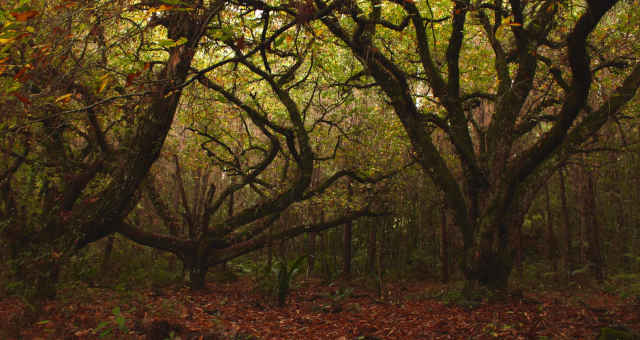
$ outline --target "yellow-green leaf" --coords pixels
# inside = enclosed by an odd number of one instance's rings
[[[189,40],[185,37],[182,37],[178,39],[175,43],[176,46],[179,46],[184,44]]]
[[[56,98],[55,102],[57,103],[60,102],[64,102],[68,101],[73,94],[72,93],[68,93],[66,94]]]
[[[106,87],[110,81],[110,77],[107,75],[106,75],[102,77],[102,81],[98,90],[98,93],[101,93]]]
[[[165,48],[173,47],[176,46],[176,41],[175,41],[171,39],[164,39],[157,42],[158,44],[159,45]]]

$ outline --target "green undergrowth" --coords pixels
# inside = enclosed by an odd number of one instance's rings
[[[623,298],[635,298],[640,299],[640,273],[621,273],[612,276],[606,281],[603,288],[606,292],[617,295]]]
[[[462,281],[456,281],[445,285],[433,286],[419,293],[410,294],[405,298],[408,300],[413,300],[434,299],[442,302],[448,305],[455,305],[466,308],[474,308],[478,306],[482,303],[490,300],[497,294],[481,287],[470,291],[465,288],[465,283]]]
[[[621,327],[605,327],[600,330],[600,333],[596,339],[599,340],[640,340],[640,335],[634,333],[628,329]]]
[[[103,250],[101,246],[90,247],[73,256],[64,268],[60,280],[62,284],[74,284],[74,282],[81,282],[93,287],[108,287],[122,292],[142,288],[159,288],[169,286],[181,282],[182,278],[179,261],[174,261],[175,268],[171,268],[170,257],[165,254],[153,251],[147,248],[134,245],[126,244],[115,247],[109,259],[105,265]],[[123,240],[116,239],[117,243]]]
[[[242,273],[250,277],[255,282],[255,289],[269,300],[276,302],[280,306],[284,306],[289,295],[292,289],[296,287],[296,279],[302,272],[303,264],[307,257],[303,255],[293,260],[279,259],[270,264],[264,261],[252,261],[248,260],[241,262],[236,262],[232,265]]]

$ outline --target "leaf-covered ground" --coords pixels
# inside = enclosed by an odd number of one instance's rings
[[[446,303],[445,287],[424,283],[390,285],[385,289],[384,298],[379,298],[377,293],[350,285],[324,285],[318,282],[306,282],[292,292],[286,307],[279,307],[257,291],[251,282],[243,280],[227,284],[210,284],[205,292],[193,293],[184,288],[141,291],[116,291],[105,289],[76,287],[56,300],[44,305],[38,318],[30,317],[29,309],[17,299],[6,299],[0,302],[0,338],[17,339],[163,339],[167,338],[196,339],[331,339],[339,340],[370,339],[594,339],[601,326],[622,325],[640,330],[640,301],[621,299],[599,292],[547,292],[527,293],[498,301],[486,301],[476,304]],[[439,298],[433,298],[440,293],[444,294]]]

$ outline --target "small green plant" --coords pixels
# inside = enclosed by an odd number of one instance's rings
[[[331,299],[335,302],[340,302],[352,296],[353,294],[353,289],[349,287],[345,288],[340,287],[337,291],[336,291],[332,294]]]
[[[99,338],[105,338],[112,334],[115,330],[119,330],[123,334],[128,333],[127,320],[123,313],[121,311],[119,307],[114,307],[112,311],[113,316],[113,320],[107,320],[100,322],[94,331],[97,333]],[[136,308],[132,308],[132,309],[126,312],[129,313],[133,312]]]
[[[278,266],[276,266],[278,282],[277,290],[278,306],[285,306],[286,299],[289,294],[292,281],[300,272],[301,265],[306,257],[306,255],[304,255],[295,260],[291,266],[288,266],[287,262],[283,260],[279,262]]]
[[[298,258],[290,264],[285,260],[279,260],[270,266],[265,264],[256,276],[257,289],[262,293],[271,297],[275,298],[279,306],[284,306],[286,299],[290,292],[291,287],[294,280],[301,272],[301,267],[307,255],[305,255]]]
[[[177,338],[177,333],[176,335],[175,331],[171,331],[168,338],[165,338],[165,340],[173,340]]]
[[[349,298],[353,295],[353,289],[348,287],[343,289],[342,287],[337,290],[322,295],[332,301],[327,303],[323,303],[319,305],[314,307],[315,311],[328,313],[327,312],[335,313],[343,310],[343,301]],[[349,310],[353,311],[357,311],[361,310],[361,305],[355,303],[348,306]]]
[[[472,309],[478,306],[484,301],[494,298],[494,292],[492,292],[486,288],[482,287],[471,287],[473,288],[466,287],[465,282],[454,282],[449,286],[443,289],[433,290],[431,297],[450,305],[456,305],[458,306]]]

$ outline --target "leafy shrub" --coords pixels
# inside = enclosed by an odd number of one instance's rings
[[[65,266],[63,277],[63,281],[68,280],[78,280],[90,284],[94,284],[101,279],[101,276],[99,262],[100,260],[98,255],[93,252],[85,252],[87,253],[72,256],[67,266]]]
[[[289,264],[286,260],[278,260],[270,268],[267,264],[255,278],[258,290],[264,294],[273,298],[275,298],[279,306],[284,306],[294,280],[300,273],[300,270],[307,256],[305,254]],[[251,268],[251,272],[255,273],[255,271]]]
[[[277,271],[278,284],[277,291],[278,303],[280,306],[284,306],[286,298],[288,295],[291,287],[291,283],[300,272],[300,268],[306,256],[301,256],[294,262],[290,266],[284,261],[280,261],[277,267],[276,265]]]

